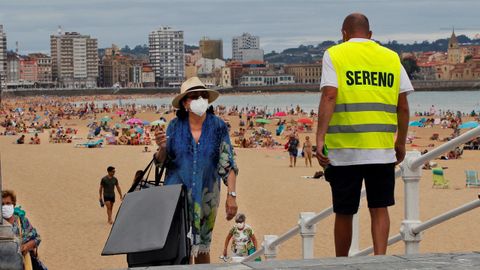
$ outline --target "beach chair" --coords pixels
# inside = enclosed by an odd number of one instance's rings
[[[480,181],[478,178],[478,172],[474,170],[467,170],[465,171],[466,177],[466,186],[467,188],[472,187],[480,187]]]
[[[100,139],[96,141],[91,141],[84,143],[75,144],[75,147],[79,147],[94,148],[100,147],[100,145],[103,145],[104,140],[102,139]]]
[[[432,187],[435,188],[448,188],[449,184],[447,179],[445,179],[444,172],[442,168],[433,168],[432,171],[433,180],[433,184]]]

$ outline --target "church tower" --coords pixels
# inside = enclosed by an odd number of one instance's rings
[[[456,36],[453,29],[452,34],[450,40],[449,40],[447,53],[448,55],[448,64],[456,64],[461,63],[463,62],[461,49]]]

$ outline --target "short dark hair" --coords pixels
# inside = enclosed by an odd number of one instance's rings
[[[246,221],[246,216],[242,213],[238,213],[235,218],[235,222],[238,223],[242,223]]]
[[[116,169],[112,166],[110,166],[107,168],[107,172],[111,172],[115,170]]]

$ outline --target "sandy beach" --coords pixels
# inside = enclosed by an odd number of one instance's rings
[[[144,146],[129,146],[107,145],[102,148],[75,148],[74,144],[86,141],[89,120],[59,120],[66,127],[72,127],[79,130],[77,136],[84,138],[70,143],[48,143],[48,132],[40,133],[41,145],[19,145],[14,143],[19,136],[0,136],[3,188],[16,190],[18,196],[17,203],[27,211],[27,215],[42,237],[39,253],[42,259],[50,269],[109,269],[127,267],[125,255],[104,257],[100,255],[111,228],[107,223],[106,211],[98,205],[98,191],[100,179],[106,174],[106,166],[116,166],[116,175],[124,192],[130,187],[135,171],[144,168],[151,158],[153,152],[147,153],[142,152]],[[315,159],[313,168],[305,167],[304,158],[299,158],[296,168],[289,168],[288,153],[282,149],[268,149],[262,148],[250,149],[236,148],[238,166],[240,171],[237,181],[237,187],[239,211],[247,215],[247,224],[252,226],[260,243],[266,234],[282,234],[297,224],[299,212],[318,212],[331,206],[330,188],[324,179],[305,179],[300,176],[312,175],[321,169]],[[461,158],[453,160],[435,160],[438,166],[449,167],[445,171],[445,177],[451,182],[448,189],[432,189],[432,174],[430,170],[423,170],[420,194],[421,220],[423,221],[476,199],[479,189],[465,187],[465,170],[479,170],[480,150],[465,150]],[[480,221],[479,209],[473,211],[430,229],[424,235],[420,249],[421,253],[471,251],[478,250],[480,234],[476,229]],[[333,236],[333,215],[318,224],[315,239],[315,257],[334,257]],[[213,262],[219,262],[225,237],[233,223],[225,221],[224,206],[226,189],[222,189],[221,204],[214,231],[211,253]],[[441,145],[441,142],[428,140],[432,133],[438,133],[441,139],[452,133],[452,129],[443,129],[437,125],[432,128],[411,127],[410,131],[415,131],[415,140],[407,146],[407,150],[434,149],[429,144]],[[391,222],[390,236],[398,233],[403,216],[403,182],[398,178],[395,195],[396,205],[390,208]],[[360,249],[371,246],[370,220],[364,200],[360,212]],[[301,243],[298,235],[279,248],[279,259],[301,259]],[[158,119],[159,115],[152,112],[139,112],[136,117],[150,121]],[[402,254],[405,248],[401,242],[389,247],[388,254]],[[233,130],[238,130],[238,116],[228,117]],[[303,144],[305,136],[315,137],[314,133],[300,133],[300,143]],[[265,127],[274,133],[276,120]],[[280,143],[286,143],[285,139],[277,137]],[[121,203],[116,202],[114,213]],[[287,121],[295,117],[286,116]]]

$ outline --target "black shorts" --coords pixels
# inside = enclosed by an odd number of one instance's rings
[[[105,195],[103,196],[104,202],[105,202],[109,201],[113,203],[115,203],[115,195],[111,196],[112,195]]]
[[[339,166],[329,166],[325,171],[325,178],[330,184],[332,192],[333,210],[336,214],[354,215],[358,210],[363,179],[365,179],[365,186],[367,194],[368,208],[379,208],[391,206],[395,204],[394,196],[395,180],[395,163],[387,164],[371,164],[361,165]]]

